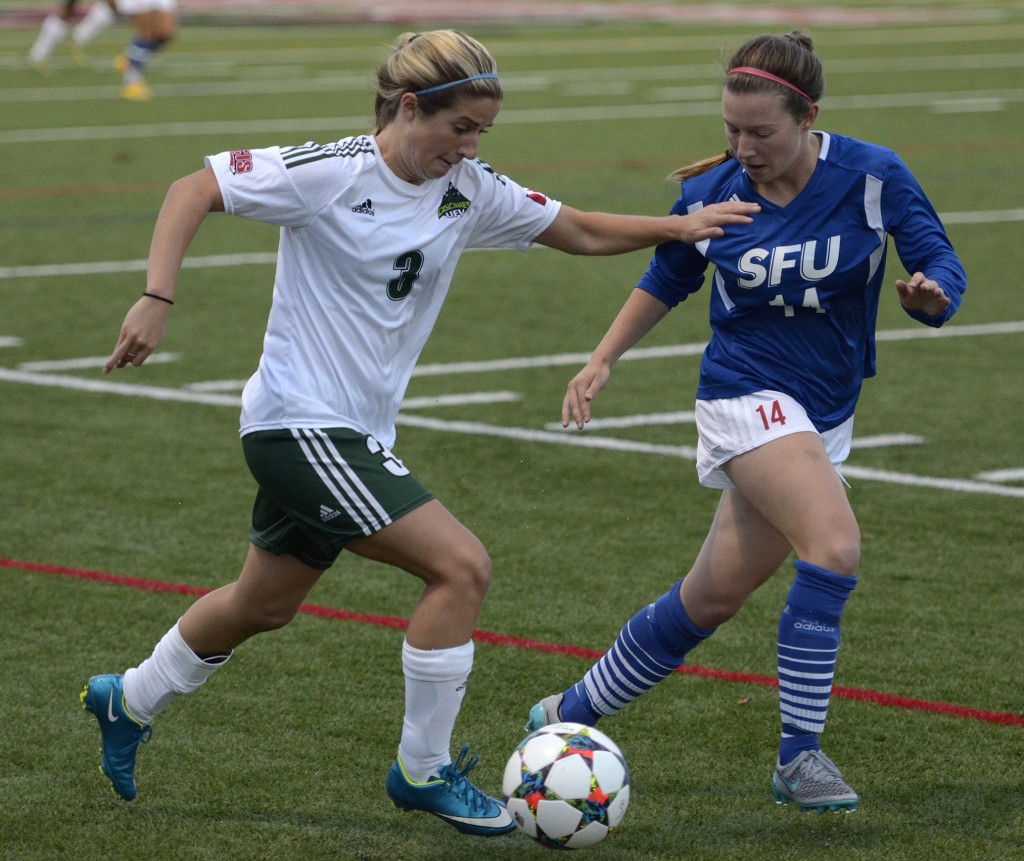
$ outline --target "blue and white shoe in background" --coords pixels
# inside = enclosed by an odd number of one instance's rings
[[[136,798],[137,790],[134,774],[138,744],[149,741],[152,730],[150,726],[141,723],[127,711],[124,702],[122,675],[106,674],[91,677],[80,696],[84,709],[93,714],[99,724],[102,741],[102,758],[100,770],[111,781],[115,794],[128,801]]]
[[[396,807],[406,811],[419,810],[436,816],[463,833],[485,837],[505,834],[515,829],[515,825],[505,806],[476,787],[465,777],[480,760],[474,755],[463,766],[469,747],[464,745],[457,760],[441,768],[439,775],[421,784],[410,780],[399,757],[392,766],[386,780],[386,791]]]

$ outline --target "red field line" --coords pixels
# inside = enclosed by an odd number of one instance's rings
[[[832,692],[834,697],[888,707],[996,724],[1024,727],[1024,715],[988,711],[946,703],[929,701],[862,689],[836,686]],[[75,579],[117,585],[144,591],[200,596],[211,589],[169,582],[4,558],[0,558],[0,568],[55,575]],[[568,656],[593,661],[601,657],[602,652],[567,644],[550,643],[486,631],[474,631],[474,641],[489,645]],[[409,622],[403,618],[359,613],[319,605],[303,604],[299,612],[326,619],[348,621],[400,630],[404,630]],[[683,665],[677,672],[702,678],[774,688],[778,681],[773,677],[708,668],[697,665]]]

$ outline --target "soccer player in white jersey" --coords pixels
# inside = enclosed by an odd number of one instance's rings
[[[84,48],[104,30],[113,24],[117,18],[117,8],[112,0],[95,0],[82,18],[71,26],[79,0],[63,0],[59,9],[44,18],[38,35],[29,52],[29,61],[33,67],[42,72],[47,71],[50,58],[56,49],[70,34],[73,50],[78,60],[82,63]]]
[[[71,27],[77,0],[63,0],[60,9],[45,18],[28,56],[30,64],[42,73],[48,71],[48,63],[54,51],[70,32],[73,48],[78,60],[82,63],[84,48],[104,30],[116,21],[119,14],[131,20],[134,30],[131,40],[122,53],[115,58],[114,65],[122,77],[121,97],[130,101],[147,101],[154,96],[145,79],[145,71],[156,56],[177,34],[177,0],[97,0],[93,3],[83,18]]]
[[[613,364],[681,301],[701,287],[707,267],[715,266],[710,301],[712,336],[703,356],[697,393],[698,475],[701,485],[723,490],[717,512],[700,552],[686,576],[627,622],[609,651],[575,685],[536,704],[530,712],[529,729],[562,719],[590,724],[615,713],[678,668],[688,652],[739,611],[746,599],[794,553],[796,574],[779,621],[777,658],[782,731],[772,785],[775,801],[809,810],[854,810],[860,800],[819,745],[829,703],[844,605],[855,586],[860,556],[859,529],[838,470],[850,449],[854,411],[864,378],[875,373],[875,321],[884,278],[888,236],[910,278],[895,280],[896,293],[907,315],[938,328],[959,309],[966,275],[930,202],[904,163],[892,151],[843,136],[813,131],[824,86],[823,70],[806,33],[756,37],[739,48],[728,63],[722,100],[727,152],[673,174],[683,187],[673,213],[696,213],[720,200],[759,202],[761,211],[750,228],[688,246],[673,242],[659,246],[649,267],[584,369],[569,382],[562,409],[563,425],[582,428],[591,417],[591,401],[607,383]]]
[[[247,558],[237,580],[198,599],[157,644],[150,657],[123,673],[93,676],[81,697],[100,725],[103,748],[102,769],[121,798],[136,797],[135,756],[153,718],[179,696],[197,689],[249,637],[288,624],[314,584],[344,550],[400,568],[423,581],[423,592],[410,617],[401,655],[407,696],[397,755],[385,782],[388,794],[399,808],[431,812],[462,832],[485,836],[506,833],[515,827],[503,805],[466,779],[477,758],[450,758],[451,737],[473,661],[472,632],[492,575],[490,558],[478,539],[417,481],[393,450],[397,414],[419,353],[432,329],[461,253],[470,246],[528,248],[533,241],[574,254],[617,254],[667,241],[697,242],[724,235],[723,225],[747,230],[757,204],[724,202],[692,215],[650,217],[581,212],[516,184],[476,159],[480,137],[496,120],[503,98],[494,60],[481,44],[456,30],[402,35],[377,71],[376,134],[347,137],[335,143],[224,152],[207,158],[205,168],[172,184],[155,226],[145,295],[130,308],[105,371],[143,364],[163,337],[184,253],[209,212],[221,211],[281,226],[273,303],[258,369],[244,389],[241,422],[242,449],[258,486]]]

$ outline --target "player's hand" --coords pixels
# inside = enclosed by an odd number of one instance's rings
[[[562,406],[562,427],[567,428],[571,419],[575,422],[577,429],[582,430],[585,424],[589,422],[591,417],[590,403],[597,394],[607,383],[610,376],[610,368],[602,363],[591,362],[569,382]]]
[[[950,300],[936,281],[926,278],[922,272],[915,272],[907,282],[897,278],[895,284],[901,303],[907,310],[922,313],[927,316],[935,317],[943,314],[950,304]]]
[[[692,214],[684,216],[676,216],[678,227],[678,239],[684,243],[693,244],[708,239],[717,238],[724,235],[723,225],[752,223],[754,215],[760,211],[760,204],[735,201],[711,204]]]
[[[128,365],[141,366],[156,348],[164,336],[170,304],[143,297],[134,304],[125,317],[114,351],[103,367],[103,373],[108,374],[115,368],[120,369]]]

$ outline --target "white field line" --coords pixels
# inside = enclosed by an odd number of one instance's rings
[[[351,66],[354,73],[365,73],[383,58],[384,46],[348,46],[339,51],[335,28],[304,32],[303,38],[310,43],[301,47],[265,48],[256,57],[245,43],[252,35],[243,28],[191,29],[189,39],[160,59],[163,73],[207,69],[223,74],[235,70],[247,74],[251,69],[302,64],[330,64]],[[872,27],[842,32],[842,44],[846,47],[892,45],[936,45],[933,57],[901,57],[897,51],[890,58],[837,58],[828,60],[828,68],[844,72],[903,71],[933,68],[941,70],[984,67],[985,60],[974,58],[1006,56],[1001,54],[959,55],[945,46],[957,48],[967,44],[993,42],[1011,43],[1024,37],[1024,26],[1015,21],[994,25],[965,25],[887,29]],[[718,35],[688,35],[675,33],[662,36],[631,36],[624,38],[525,39],[521,40],[497,38],[487,41],[499,59],[513,57],[535,58],[549,56],[595,56],[603,58],[626,53],[633,59],[651,53],[714,57],[732,40]],[[20,46],[0,50],[0,68],[24,69],[24,49]],[[209,39],[217,41],[217,55],[199,49],[190,51],[186,45],[201,45]],[[72,58],[53,57],[54,68],[75,68]],[[102,71],[108,68],[104,60],[96,59],[94,66]],[[224,44],[235,34],[237,48]],[[749,7],[740,11],[745,17],[755,10]],[[319,38],[330,44],[313,44]],[[932,61],[934,66],[921,65]]]
[[[979,481],[998,482],[1015,482],[1024,481],[1024,468],[1011,469],[997,470],[979,473],[974,478]]]
[[[660,445],[593,436],[582,433],[569,433],[500,426],[477,422],[447,421],[421,416],[401,414],[398,424],[442,432],[494,437],[526,442],[536,442],[569,445],[613,451],[656,455],[696,461],[696,451],[693,447]],[[1009,487],[989,482],[921,476],[846,465],[842,469],[843,477],[907,486],[992,495],[1024,499],[1024,487]]]
[[[425,396],[405,399],[402,405],[403,410],[427,409],[436,407],[482,405],[500,403],[514,403],[522,399],[520,394],[509,391],[487,391],[448,395]]]
[[[583,365],[590,359],[590,353],[566,353],[543,356],[514,358],[484,361],[428,364],[417,366],[413,376],[436,376],[452,374],[497,372],[534,368]],[[1024,333],[1024,321],[1007,321],[996,323],[958,326],[950,325],[937,329],[923,327],[880,331],[876,333],[876,341],[898,341],[1011,334]],[[706,342],[694,342],[685,344],[633,348],[620,357],[619,361],[635,361],[651,359],[675,358],[701,355],[706,347]]]
[[[953,213],[947,213],[941,216],[946,224],[957,224],[964,225],[1015,222],[1024,220],[1024,209],[1014,209],[1012,210],[972,211]]]
[[[319,117],[223,121],[178,122],[24,129],[0,131],[0,144],[18,144],[52,142],[74,142],[105,139],[132,140],[206,135],[224,138],[228,136],[257,135],[264,140],[273,135],[322,131],[334,138],[358,130],[367,130],[370,121],[367,115],[352,117]],[[506,109],[498,120],[502,125],[529,124],[543,125],[573,122],[606,122],[622,120],[677,119],[696,116],[719,116],[721,112],[720,98],[710,98],[704,101],[681,103],[674,101],[652,104],[603,105],[584,107],[565,106],[531,109]],[[959,99],[973,102],[996,99],[1006,104],[1024,102],[1024,88],[1008,89],[825,97],[821,108],[826,111],[931,108]]]
[[[511,439],[519,441],[559,444],[624,452],[651,454],[696,460],[696,449],[689,446],[658,445],[626,440],[569,433],[564,431],[554,432],[524,428],[506,427],[479,422],[459,421],[448,421],[422,416],[416,416],[400,413],[397,424],[432,430]]]
[[[858,479],[912,487],[983,494],[1024,499],[1024,487],[1012,487],[990,482],[971,480],[961,480],[914,475],[882,470],[858,467],[844,464],[841,471],[846,479]]]
[[[879,434],[853,438],[850,448],[859,450],[895,446],[914,446],[924,444],[926,438],[916,435],[898,434]]]
[[[586,425],[585,432],[592,433],[600,431],[645,427],[696,424],[696,415],[694,411],[673,411],[660,413],[639,414],[606,418],[592,418]],[[853,438],[851,445],[852,449],[866,449],[899,446],[922,445],[926,438],[917,435],[903,434],[880,434]],[[575,425],[563,429],[560,421],[546,423],[543,427],[545,431],[560,433],[576,432]]]
[[[660,98],[684,100],[716,98],[720,94],[721,70],[712,63],[648,65],[616,68],[602,67],[555,70],[541,70],[503,75],[503,85],[510,96],[528,91],[558,90],[567,95],[577,94],[579,85],[614,84],[624,88],[622,94],[633,92],[633,84],[663,81],[678,86],[659,90]],[[256,76],[243,62],[236,67],[222,66],[213,72],[240,78],[215,81],[165,82],[160,85],[160,98],[191,98],[257,95],[368,92],[366,73],[318,72],[302,75],[303,69],[294,65],[261,67],[268,74]],[[901,74],[925,71],[946,72],[976,70],[1018,70],[1024,67],[1024,53],[1003,53],[892,58],[875,60],[857,59],[840,59],[829,62],[829,74]],[[0,88],[0,103],[22,103],[111,100],[118,96],[115,86],[88,86]],[[688,90],[677,85],[690,81],[701,81],[710,89],[695,88]],[[937,97],[942,105],[962,98],[960,92]],[[827,98],[822,106],[834,106],[835,102]],[[180,72],[195,73],[191,67]],[[274,69],[287,69],[287,75]],[[605,89],[600,92],[607,96],[611,92]]]
[[[101,261],[60,264],[41,264],[0,267],[0,281],[25,278],[67,277],[107,274],[121,274],[147,271],[148,260],[140,259],[113,261]],[[181,269],[196,269],[230,267],[246,265],[274,265],[277,261],[277,251],[185,257]],[[946,225],[975,225],[998,224],[1024,221],[1024,208],[1009,210],[972,211],[940,213],[940,217]],[[471,253],[482,251],[499,252],[503,249],[470,249]],[[533,246],[533,250],[548,250],[543,246]]]
[[[962,7],[953,9],[907,8],[910,4],[848,9],[841,4],[808,8],[774,4],[740,7],[729,4],[663,2],[553,2],[549,0],[432,0],[428,3],[386,1],[371,4],[346,0],[275,0],[275,5],[295,10],[296,18],[301,21],[303,12],[338,16],[342,22],[352,22],[403,25],[450,21],[454,22],[517,21],[536,24],[592,21],[613,22],[617,21],[668,23],[781,23],[824,26],[931,24],[942,22],[990,21],[1002,19],[998,9]],[[212,2],[182,0],[181,9],[200,15],[233,10],[257,15],[270,4],[243,0]]]
[[[592,418],[586,427],[588,431],[606,430],[665,425],[690,424],[695,422],[695,411],[674,411],[669,412],[631,415],[627,416],[604,418]],[[545,430],[560,432],[564,431],[560,422],[550,422],[544,425]]]
[[[21,363],[18,367],[19,371],[33,373],[57,371],[85,370],[103,368],[109,356],[104,357],[85,357],[73,359],[37,361]],[[162,364],[175,363],[180,357],[178,353],[154,353],[146,360],[146,364]]]
[[[62,375],[36,373],[0,368],[0,381],[59,388],[92,393],[109,394],[158,400],[239,408],[241,404],[240,395],[229,396],[162,387],[140,385],[110,381],[105,379],[84,378]],[[123,373],[132,373],[126,369]]]
[[[403,412],[398,417],[398,424],[443,432],[495,437],[525,442],[571,445],[612,451],[654,455],[696,460],[695,447],[662,445],[601,437],[586,433],[507,427],[479,422],[449,421]],[[226,395],[183,389],[173,389],[0,368],[0,381],[55,387],[88,392],[239,408],[241,399],[239,395]],[[974,481],[914,475],[847,465],[843,468],[844,477],[914,487],[1024,498],[1024,487],[1006,487],[998,481],[1013,481],[1024,475],[1024,470],[1005,470],[981,474]],[[1024,321],[938,329],[932,337],[978,336],[1024,332]],[[575,364],[579,357],[563,354],[553,356],[475,364],[478,371],[507,370],[524,366],[522,361],[529,361],[531,367],[562,365],[571,359]],[[685,344],[672,347],[650,348],[644,358],[697,354],[703,344]],[[914,444],[916,439],[906,434],[864,438],[859,447]],[[468,403],[489,403],[514,400],[518,397],[512,392],[478,393],[468,394]],[[459,395],[410,399],[409,407],[422,408],[459,403]],[[878,341],[912,340],[919,335],[916,329],[879,331]],[[440,375],[440,368],[453,368],[456,373],[466,372],[466,362],[449,365],[432,365],[434,375]]]
[[[875,26],[909,24],[965,23],[971,21],[998,21],[1006,19],[997,7],[940,9],[896,6],[867,9],[845,9],[842,4],[809,8],[771,4],[743,7],[726,4],[659,2],[554,2],[542,0],[431,0],[427,3],[390,1],[371,3],[346,0],[179,0],[178,10],[187,22],[209,15],[234,16],[239,26],[271,14],[301,25],[309,17],[310,27],[326,21],[328,25],[388,24],[405,26],[431,24],[438,21],[479,23],[514,21],[533,24],[599,21],[604,22],[693,23],[781,23],[823,26]]]
[[[214,380],[189,383],[183,387],[190,391],[203,392],[241,392],[247,382],[246,378],[237,380]]]
[[[147,258],[118,261],[102,261],[66,264],[48,264],[6,267],[0,267],[0,281],[8,279],[77,276],[104,274],[120,274],[134,272],[145,272],[148,264]],[[187,257],[182,263],[182,269],[193,269],[276,264],[277,256],[276,252],[227,254]]]

